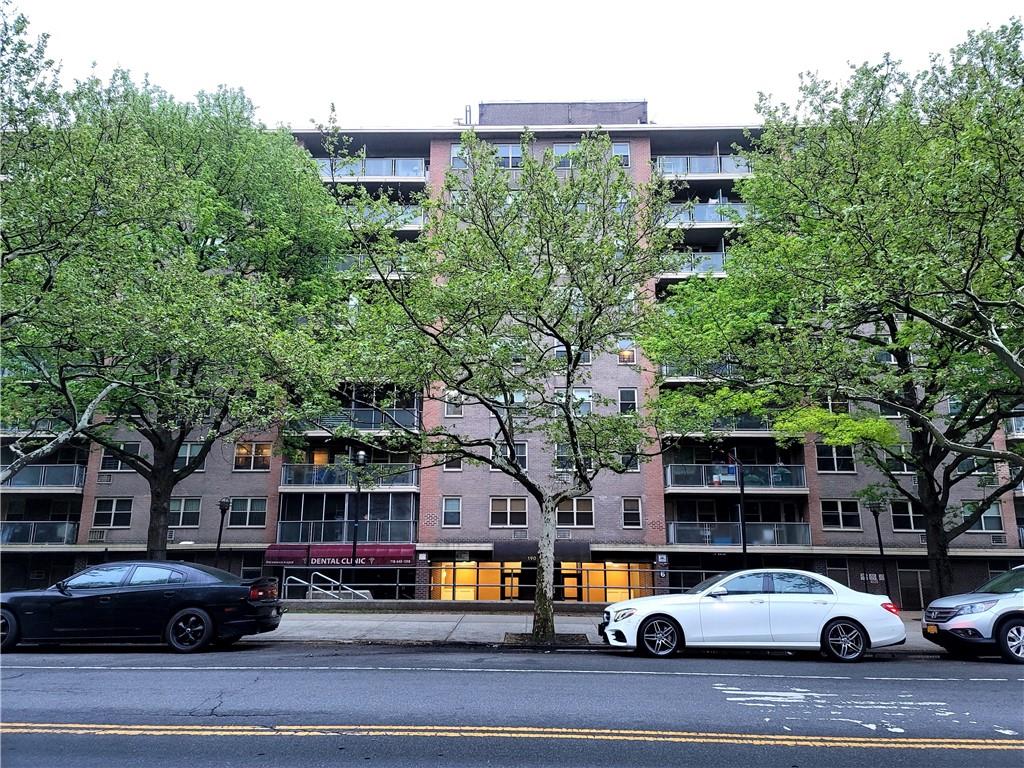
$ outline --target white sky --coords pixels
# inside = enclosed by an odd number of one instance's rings
[[[795,96],[798,72],[812,70],[833,78],[845,77],[848,62],[877,61],[887,50],[916,70],[926,65],[929,52],[944,52],[965,38],[967,30],[1005,23],[1013,14],[1024,15],[1021,0],[863,0],[841,3],[836,0],[726,0],[631,0],[615,4],[594,0],[516,0],[506,3],[458,0],[307,0],[300,2],[248,0],[14,0],[31,22],[30,33],[51,33],[49,54],[62,63],[65,83],[88,74],[93,63],[104,77],[117,65],[152,80],[181,99],[222,84],[243,87],[256,104],[263,122],[307,129],[313,119],[325,120],[330,102],[336,103],[342,126],[446,126],[462,115],[466,105],[491,100],[533,101],[647,99],[650,119],[663,125],[746,124],[757,121],[753,107],[758,90],[790,102]]]

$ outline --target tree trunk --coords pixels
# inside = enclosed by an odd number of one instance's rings
[[[160,471],[160,467],[154,467],[153,475],[149,480],[151,499],[147,545],[147,558],[161,560],[167,559],[167,541],[168,519],[170,501],[174,486],[172,465],[169,471]]]
[[[926,536],[928,565],[935,597],[945,596],[953,593],[953,583],[952,568],[948,552],[948,542],[943,523],[944,509],[926,509]]]
[[[538,550],[533,627],[533,640],[539,643],[552,643],[555,638],[554,611],[553,595],[554,591],[554,546],[556,534],[556,508],[546,500],[542,506],[541,531],[538,546]]]

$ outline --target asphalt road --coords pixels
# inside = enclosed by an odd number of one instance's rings
[[[597,766],[614,765],[787,768],[810,766],[1021,766],[1024,761],[1024,668],[991,661],[973,662],[895,658],[843,666],[804,656],[704,654],[660,662],[612,652],[554,652],[478,651],[384,647],[250,644],[228,651],[182,656],[154,650],[77,649],[61,651],[31,650],[5,655],[0,673],[0,718],[4,722],[0,754],[4,768],[30,767],[269,766]]]

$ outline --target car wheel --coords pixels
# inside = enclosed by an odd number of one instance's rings
[[[681,650],[683,645],[683,639],[682,632],[677,623],[671,619],[661,616],[656,616],[647,619],[642,623],[638,631],[637,649],[642,655],[662,658],[671,656]]]
[[[168,644],[174,651],[184,653],[194,652],[202,649],[212,641],[214,634],[213,621],[207,612],[199,608],[186,608],[175,614],[168,623],[166,637]]]
[[[822,650],[832,660],[842,662],[853,662],[860,661],[866,652],[868,645],[868,639],[864,629],[851,620],[843,619],[838,619],[827,624],[822,634]]]
[[[17,619],[12,612],[6,609],[0,609],[0,650],[6,651],[16,646],[19,638],[19,629]]]
[[[1013,618],[1001,625],[998,631],[998,642],[1003,658],[1007,661],[1013,663],[1024,664],[1024,618]]]

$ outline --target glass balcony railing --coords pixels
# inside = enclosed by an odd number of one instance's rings
[[[725,252],[696,252],[694,253],[681,253],[673,259],[677,262],[672,271],[680,273],[712,273],[725,271]]]
[[[737,546],[741,544],[741,531],[739,522],[711,523],[681,522],[668,522],[668,544],[694,544],[710,546]],[[746,527],[746,537],[749,546],[809,546],[811,542],[809,523],[775,523],[747,522]]]
[[[1004,429],[1008,438],[1015,439],[1020,439],[1024,438],[1024,415],[1020,416],[1015,416],[1009,419],[1004,422]]]
[[[71,464],[36,464],[25,467],[3,482],[3,487],[16,488],[83,488],[86,472],[86,466]]]
[[[667,176],[712,175],[718,174],[727,175],[744,175],[750,172],[749,165],[746,159],[738,155],[679,155],[675,156],[661,156],[656,159],[656,166],[661,173]]]
[[[281,486],[334,486],[355,487],[355,482],[353,471],[335,465],[285,464],[282,469]],[[363,470],[362,483],[364,487],[414,486],[418,484],[418,466],[411,463],[370,464]]]
[[[711,380],[721,378],[735,377],[740,373],[737,365],[730,363],[719,363],[701,368],[694,366],[667,364],[661,365],[661,374],[665,379],[682,378],[705,380]]]
[[[20,521],[2,521],[0,525],[0,544],[74,544],[77,538],[78,530],[78,522],[58,522],[42,521],[38,522]]]
[[[732,223],[734,214],[741,220],[745,218],[747,213],[747,207],[745,203],[735,202],[723,202],[719,203],[698,203],[693,205],[669,204],[670,216],[668,224],[679,226],[708,223]]]
[[[333,178],[338,179],[344,178],[375,177],[421,179],[426,179],[427,160],[423,158],[395,157],[377,158],[354,159],[347,162],[335,161]],[[331,161],[327,158],[317,158],[317,162],[320,167],[321,176],[326,180],[331,179]]]
[[[664,467],[666,488],[738,488],[739,480],[739,466],[734,464],[669,464]],[[751,490],[762,488],[806,488],[804,465],[762,464],[743,464],[744,487]]]
[[[375,222],[391,224],[393,229],[411,228],[410,229],[422,228],[424,220],[423,207],[412,205],[395,206],[398,210],[378,214],[374,217]],[[355,212],[351,209],[347,209],[348,215],[355,217]]]
[[[771,431],[772,428],[769,420],[763,417],[752,415],[743,415],[729,418],[715,419],[712,423],[712,429],[715,431],[730,432],[735,431]]]
[[[397,408],[387,409],[365,408],[352,408],[347,410],[322,415],[314,421],[301,422],[298,426],[303,430],[333,430],[342,426],[362,430],[381,430],[407,428],[418,429],[420,424],[420,411],[415,408]]]
[[[335,521],[279,521],[277,543],[352,543],[353,535],[357,535],[357,543],[414,543],[415,520],[359,520],[357,533],[354,521],[339,520]]]

